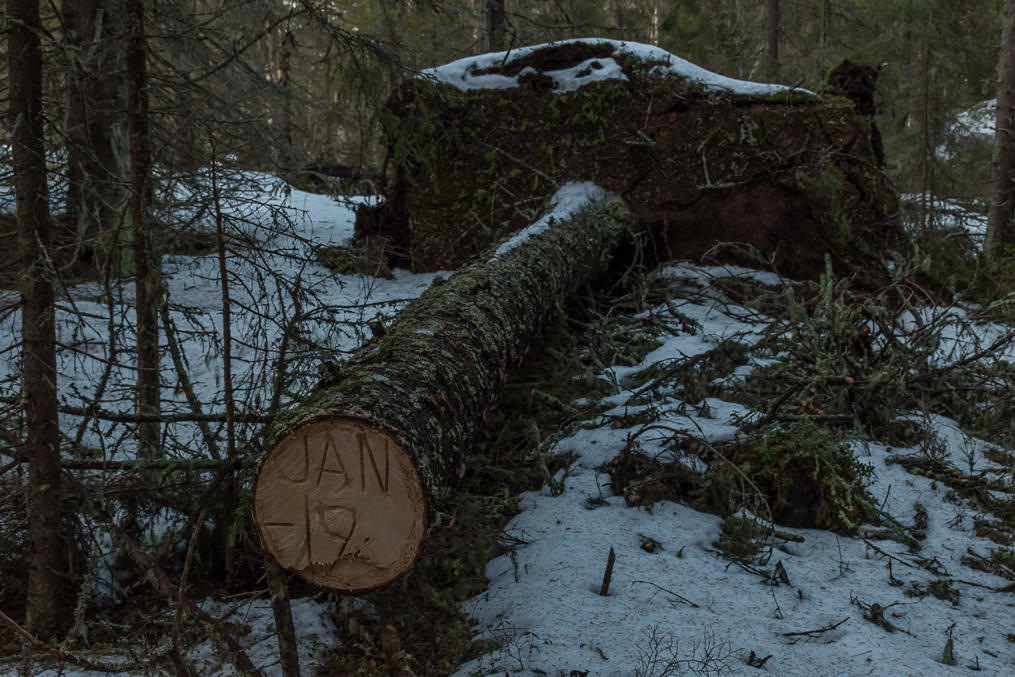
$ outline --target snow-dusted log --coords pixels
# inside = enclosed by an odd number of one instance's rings
[[[590,184],[567,184],[553,197],[553,212],[444,281],[438,280],[400,313],[384,335],[367,343],[326,383],[276,427],[254,483],[253,511],[263,547],[274,559],[311,583],[343,593],[363,592],[387,584],[411,569],[437,510],[460,475],[467,452],[500,393],[508,370],[516,364],[563,298],[601,272],[622,235],[633,226],[633,218],[621,201]]]

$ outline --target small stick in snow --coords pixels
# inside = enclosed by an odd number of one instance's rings
[[[615,553],[613,548],[611,546],[608,558],[607,565],[605,570],[601,587],[599,594],[602,596],[607,596],[615,561]]]
[[[782,633],[783,637],[802,636],[806,636],[813,637],[835,629],[850,619],[850,617],[847,617],[839,622],[819,629],[806,631]]]
[[[700,608],[699,605],[676,593],[664,587],[658,585],[650,581],[633,581],[631,585],[638,584],[649,584],[666,593],[672,596],[678,600],[695,608]]]

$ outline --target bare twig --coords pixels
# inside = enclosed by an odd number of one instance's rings
[[[127,665],[112,666],[94,662],[68,653],[36,638],[19,624],[0,610],[0,620],[19,636],[31,645],[48,653],[64,661],[85,669],[108,673],[119,673],[130,669],[134,666]]]
[[[153,414],[113,412],[91,407],[78,407],[63,405],[59,407],[59,413],[80,416],[90,416],[103,421],[126,423],[152,423],[156,422],[165,423],[206,421],[211,422],[225,422],[227,418],[226,413],[194,414],[196,413]],[[269,423],[275,420],[273,416],[258,414],[250,414],[236,413],[233,418],[235,422],[258,423]],[[0,396],[0,403],[20,405],[19,399],[14,397]]]
[[[201,517],[205,509],[216,494],[221,483],[226,478],[245,460],[238,456],[236,456],[221,463],[215,476],[197,502],[197,510],[190,517],[178,534],[184,534],[190,531]],[[164,534],[159,550],[154,559],[155,564],[160,562],[175,544],[173,530],[169,529]]]
[[[213,138],[212,142],[211,185],[215,216],[222,310],[223,372],[227,439],[226,456],[231,457],[235,454],[235,404],[233,391],[231,318],[231,305],[229,285],[229,273],[226,260],[226,248],[224,228],[224,217],[222,211]]]
[[[116,471],[145,471],[159,470],[174,471],[178,470],[211,471],[227,466],[234,468],[254,465],[261,454],[255,453],[249,455],[232,459],[205,459],[199,458],[191,459],[169,458],[122,460],[118,461],[106,460],[64,460],[61,465],[62,469],[80,471],[93,470]],[[0,448],[0,452],[14,456],[14,461],[0,467],[0,475],[18,465],[27,462],[26,458],[15,452]]]
[[[997,338],[985,348],[975,353],[950,364],[917,375],[911,379],[911,382],[916,382],[928,380],[937,377],[961,367],[968,365],[994,353],[1000,348],[1012,342],[1015,338],[1015,330],[1012,330]]]
[[[173,656],[173,660],[179,671],[186,673],[193,673],[192,669],[186,662],[179,647],[179,633],[183,614],[182,595],[186,588],[193,555],[201,527],[204,521],[205,511],[202,510],[194,527],[185,558],[184,567],[180,579],[179,588],[181,597],[177,599],[177,610],[173,622],[171,639]]]
[[[166,341],[177,376],[177,381],[191,408],[194,415],[205,416],[201,403],[194,390],[192,383],[185,367],[185,359],[177,338],[175,325],[169,312],[168,297],[168,291],[165,291],[159,309],[166,337]],[[208,425],[209,421],[196,421],[201,432],[210,455],[216,458],[220,457],[215,436]]]
[[[676,593],[664,587],[658,585],[650,581],[637,580],[632,582],[632,585],[637,584],[646,584],[651,585],[659,590],[664,592],[695,608],[700,608],[699,605]]]
[[[78,490],[84,500],[93,505],[95,518],[107,528],[125,547],[129,556],[141,570],[151,575],[153,584],[166,599],[180,605],[188,614],[218,630],[220,637],[229,649],[234,663],[241,672],[252,677],[265,677],[260,669],[256,667],[227,626],[216,619],[186,596],[182,588],[174,585],[155,559],[143,550],[140,546],[123,528],[119,526],[102,506],[96,503],[90,494],[77,478],[67,472],[66,476]]]
[[[782,633],[783,637],[802,636],[814,637],[821,634],[835,629],[850,619],[850,617],[846,617],[841,621],[818,629],[805,631]]]

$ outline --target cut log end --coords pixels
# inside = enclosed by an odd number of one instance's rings
[[[310,583],[346,594],[368,591],[390,583],[412,568],[424,538],[427,524],[427,500],[416,466],[403,447],[385,432],[357,419],[331,418],[300,426],[281,438],[262,462],[254,485],[253,516],[264,548],[281,566],[291,569]]]

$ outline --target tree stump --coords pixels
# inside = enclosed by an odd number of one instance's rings
[[[866,264],[905,244],[893,185],[879,168],[869,117],[842,95],[822,96],[805,90],[740,81],[714,74],[655,47],[626,42],[587,38],[464,59],[426,72],[410,81],[388,101],[382,116],[391,178],[388,200],[378,207],[362,207],[355,227],[358,239],[386,237],[393,264],[426,270],[454,268],[493,242],[525,226],[527,217],[563,180],[589,180],[620,196],[653,236],[658,259],[700,259],[722,243],[743,243],[772,259],[778,272],[797,278],[816,278],[824,272],[826,253],[839,271]],[[758,260],[727,247],[716,259],[755,265]]]

